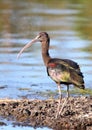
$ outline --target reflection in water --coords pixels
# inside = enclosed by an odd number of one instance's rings
[[[47,31],[51,37],[51,45],[50,52],[52,57],[67,58],[71,59],[79,63],[84,74],[85,78],[86,87],[91,88],[92,63],[92,59],[91,54],[92,54],[91,31],[91,10],[89,5],[91,5],[90,1],[79,2],[68,0],[69,1],[62,0],[64,1],[49,0],[51,1],[36,0],[30,1],[22,0],[24,1],[18,0],[14,1],[10,0],[5,0],[0,2],[0,17],[1,15],[0,24],[0,73],[1,71],[0,80],[0,87],[7,86],[6,88],[0,90],[0,97],[18,98],[22,96],[29,97],[26,95],[31,95],[39,91],[44,91],[49,90],[53,91],[57,90],[53,81],[48,77],[47,78],[46,70],[43,63],[41,56],[41,48],[40,44],[34,45],[23,54],[19,60],[16,59],[17,54],[22,47],[33,38],[41,31]],[[19,92],[20,88],[28,88],[28,91],[20,91]],[[35,98],[35,96],[32,97]]]

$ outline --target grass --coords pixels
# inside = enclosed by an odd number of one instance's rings
[[[80,95],[78,94],[87,95],[92,95],[92,90],[88,88],[84,90],[83,89],[73,88],[74,89],[70,90],[70,94],[77,94]]]
[[[69,90],[70,94],[70,96],[92,96],[92,89],[88,88],[85,89],[85,90],[74,87]],[[50,99],[54,98],[57,98],[59,96],[58,91],[59,90],[54,91],[48,90],[44,90],[46,91],[38,91],[33,93],[37,96],[37,94],[39,98],[39,94],[41,97],[52,98]],[[30,91],[30,88],[19,88],[20,91]],[[62,96],[63,94],[65,98],[67,95],[67,91],[66,90],[62,90]]]
[[[91,96],[92,94],[92,89],[87,88],[87,89],[84,90],[82,89],[77,88],[73,88],[69,90],[71,96],[72,95],[78,95],[89,96],[87,95]],[[57,94],[58,94],[58,90],[55,92],[53,92],[49,90],[50,91],[43,92],[43,93],[48,95],[51,96],[52,95],[53,96]],[[62,94],[65,94],[66,96],[67,91],[66,90],[62,90]]]

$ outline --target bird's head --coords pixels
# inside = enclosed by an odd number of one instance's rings
[[[41,34],[40,32],[36,38],[42,43],[45,42],[45,43],[49,42],[49,35],[45,32],[41,32]]]
[[[42,32],[40,33],[30,42],[25,45],[20,51],[17,56],[17,58],[19,58],[23,51],[29,47],[34,43],[39,42],[44,43],[48,43],[49,44],[50,39],[48,34],[46,32]]]

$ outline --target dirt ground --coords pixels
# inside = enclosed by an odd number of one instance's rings
[[[23,99],[19,100],[9,99],[0,99],[0,116],[9,120],[12,120],[16,122],[15,124],[19,125],[28,126],[39,127],[43,127],[45,126],[53,129],[54,130],[92,130],[92,97],[87,97],[81,96],[83,97],[72,97],[67,100],[68,99],[64,98],[62,99],[60,109],[61,113],[57,115],[58,101],[58,100],[51,99],[47,100],[33,100]]]

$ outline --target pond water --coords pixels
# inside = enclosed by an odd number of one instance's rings
[[[92,88],[91,80],[92,70],[92,14],[92,8],[91,10],[92,1],[86,0],[82,1],[62,0],[63,1],[55,0],[49,0],[51,1],[43,0],[14,0],[16,1],[8,0],[1,0],[0,3],[0,98],[32,98],[45,99],[50,97],[53,93],[57,93],[57,88],[55,83],[47,76],[46,71],[41,55],[41,45],[38,43],[34,45],[22,54],[21,58],[19,59],[16,58],[18,53],[22,47],[36,36],[39,32],[46,31],[50,35],[51,39],[50,55],[53,57],[71,59],[75,61],[79,64],[84,75],[85,84],[86,88]],[[61,88],[66,90],[66,87]]]
[[[51,130],[51,129],[44,127],[46,128],[33,128],[20,126],[16,126],[8,125],[9,126],[4,126],[0,127],[1,130]]]

